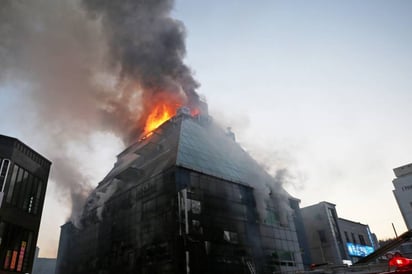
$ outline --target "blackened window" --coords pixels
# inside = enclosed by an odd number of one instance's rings
[[[143,213],[142,211],[142,213],[145,215],[146,214],[151,215],[149,214],[154,213],[155,209],[155,199],[150,199],[152,200],[149,200],[143,203],[142,208]]]
[[[19,195],[22,184],[23,179],[25,172],[25,170],[20,167],[19,166],[19,171],[17,177],[12,195],[12,198],[11,202],[13,206],[17,206],[18,196]]]
[[[354,233],[351,233],[352,238],[353,242],[353,243],[357,243]]]
[[[25,211],[32,214],[38,214],[42,205],[42,197],[44,185],[43,181],[17,165],[14,164],[9,187],[7,191],[7,202],[12,205]]]
[[[284,250],[277,250],[272,253],[271,260],[274,265],[293,266],[295,265],[295,257],[293,252]]]
[[[223,237],[225,241],[236,244],[237,242],[238,244],[238,234],[236,232],[228,231],[224,231],[224,233]]]
[[[361,245],[366,245],[365,239],[364,239],[363,235],[359,235],[359,240]]]
[[[41,208],[42,206],[42,193],[44,185],[43,181],[37,178],[37,181],[35,191],[32,195],[36,195],[34,197],[33,214],[37,214]]]
[[[27,194],[26,191],[28,184],[27,180],[28,182],[29,173],[25,170],[24,170],[22,179],[19,186],[18,191],[17,190],[15,194],[12,194],[16,196],[16,206],[19,208],[23,208],[24,196]]]
[[[323,243],[327,243],[327,239],[326,235],[325,230],[318,230],[318,234],[320,242]]]
[[[26,180],[26,183],[25,190],[22,203],[22,207],[25,211],[29,211],[28,210],[30,203],[31,198],[32,200],[33,194],[32,196],[33,188],[33,177],[29,172],[28,177]]]
[[[11,178],[10,183],[7,194],[7,202],[10,203],[12,198],[13,190],[14,192],[14,187],[17,177],[19,169],[18,165],[15,164],[13,167],[12,177]]]
[[[350,242],[350,240],[347,232],[345,231],[344,231],[346,242]]]
[[[203,229],[202,228],[199,220],[194,220],[193,218],[192,223],[192,232],[196,233],[197,234],[201,234],[203,233]]]

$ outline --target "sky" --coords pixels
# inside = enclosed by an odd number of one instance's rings
[[[235,134],[237,142],[271,172],[284,168],[290,173],[283,187],[301,201],[301,208],[324,200],[336,205],[338,216],[368,225],[379,239],[394,237],[393,224],[399,234],[407,230],[392,193],[393,168],[412,163],[411,147],[412,129],[408,123],[411,116],[412,89],[412,1],[387,1],[374,0],[318,1],[246,1],[240,0],[210,1],[177,0],[172,15],[184,23],[186,30],[186,64],[193,70],[194,78],[201,84],[197,90],[208,102],[210,115],[223,126],[230,126]],[[18,79],[0,82],[0,134],[16,137],[45,156],[49,151],[49,141],[42,133],[42,121],[24,97],[27,83]],[[96,131],[85,137],[66,142],[64,148],[78,165],[82,173],[96,186],[113,165],[117,155],[123,148],[120,139],[111,133]],[[49,180],[38,243],[41,257],[56,257],[60,226],[66,222],[72,210],[65,194],[58,190],[56,182]]]

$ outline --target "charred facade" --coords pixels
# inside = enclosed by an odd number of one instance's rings
[[[221,129],[207,116],[192,117],[184,109],[153,132],[128,148],[118,156],[118,160],[114,167],[89,197],[80,223],[77,228],[72,222],[64,224],[61,231],[56,274],[105,273],[269,273],[303,270],[302,249],[299,243],[295,225],[297,216],[294,212],[298,200],[288,195],[275,180],[260,167],[234,140],[233,135]]]

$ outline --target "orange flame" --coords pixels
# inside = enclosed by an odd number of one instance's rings
[[[157,128],[176,114],[176,110],[177,106],[175,106],[169,105],[163,102],[158,104],[152,109],[152,110],[148,116],[146,122],[144,130],[145,135],[151,132]]]

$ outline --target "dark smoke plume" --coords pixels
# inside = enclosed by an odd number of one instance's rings
[[[142,129],[149,108],[158,100],[169,98],[182,104],[196,104],[198,97],[195,91],[197,84],[193,78],[190,69],[182,62],[185,55],[185,30],[182,23],[170,17],[174,1],[166,0],[82,0],[2,0],[0,4],[0,86],[5,85],[15,87],[22,96],[18,100],[21,118],[26,122],[22,125],[33,135],[39,135],[45,144],[44,154],[53,161],[52,179],[59,187],[61,193],[69,193],[75,206],[81,205],[85,195],[91,188],[91,183],[79,171],[79,165],[74,163],[68,143],[72,142],[85,143],[94,132],[111,132],[123,140],[126,145],[135,140]],[[75,214],[78,208],[73,208]]]
[[[174,2],[170,0],[124,0],[120,1],[104,0],[82,0],[84,5],[91,16],[101,22],[109,47],[108,54],[110,65],[120,68],[120,78],[130,80],[141,87],[144,91],[143,95],[143,113],[147,113],[150,103],[163,93],[180,97],[190,104],[196,104],[198,97],[194,90],[198,85],[192,76],[190,69],[182,62],[186,53],[185,44],[185,30],[183,24],[179,21],[170,17]]]

